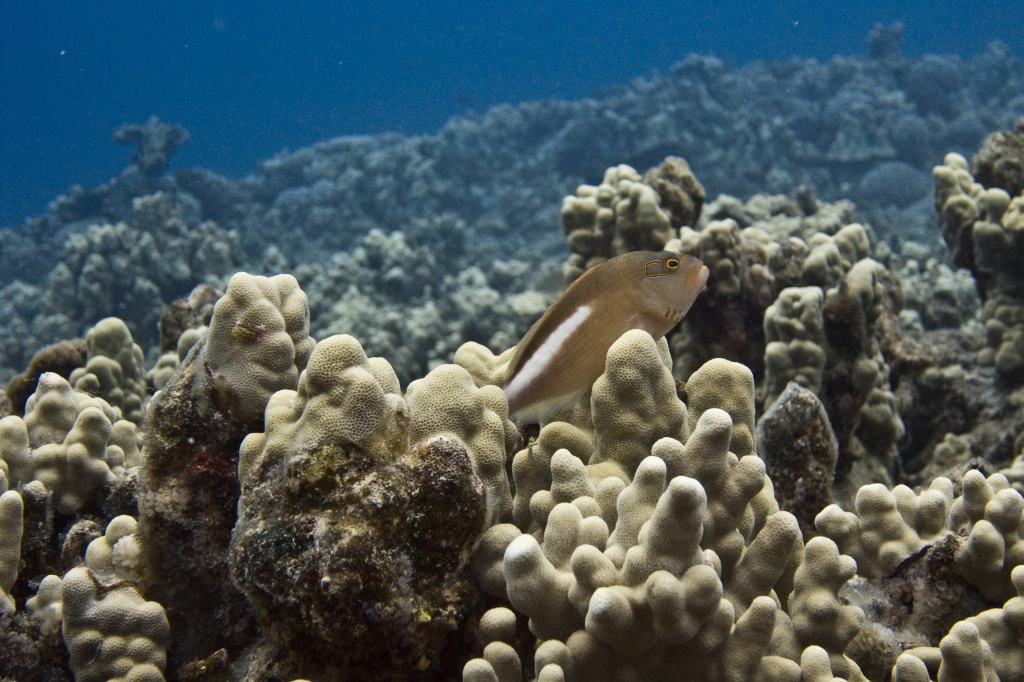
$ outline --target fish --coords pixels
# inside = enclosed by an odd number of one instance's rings
[[[707,282],[710,271],[698,257],[669,251],[636,251],[617,256],[595,266],[576,279],[531,328],[516,347],[510,360],[501,387],[508,401],[510,416],[518,424],[540,423],[574,403],[604,371],[607,351],[622,334],[633,329],[642,329],[658,340],[681,321]]]

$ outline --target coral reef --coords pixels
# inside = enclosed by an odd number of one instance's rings
[[[601,262],[630,251],[661,251],[672,236],[671,223],[668,214],[660,209],[661,200],[656,190],[640,181],[640,175],[626,164],[607,169],[599,186],[581,185],[575,197],[567,197],[563,203],[561,216],[569,247],[573,254],[563,268],[567,280],[572,281],[586,270]]]
[[[510,258],[498,260],[490,265],[470,265],[461,271],[454,267],[449,254],[442,260],[427,248],[410,243],[409,231],[387,233],[372,229],[350,253],[337,253],[328,263],[307,263],[295,268],[296,277],[309,297],[313,335],[318,338],[344,333],[356,335],[369,354],[386,355],[404,384],[422,376],[438,365],[448,363],[461,345],[470,340],[495,348],[511,347],[555,298],[554,286],[561,286],[557,266],[551,262],[534,269],[526,262]]]
[[[51,249],[59,255],[34,282],[14,281],[2,287],[4,329],[0,337],[0,366],[22,367],[37,349],[57,341],[79,337],[83,330],[103,318],[116,315],[131,321],[134,339],[146,348],[155,341],[159,322],[167,303],[187,293],[200,281],[218,285],[244,262],[236,233],[227,231],[211,221],[200,221],[193,199],[159,191],[135,197],[117,222],[96,222],[73,232]]]
[[[797,520],[774,504],[761,461],[752,451],[753,382],[747,368],[719,360],[693,376],[690,411],[674,395],[656,390],[673,384],[663,356],[644,332],[629,332],[608,351],[608,371],[595,385],[592,402],[594,432],[613,424],[618,435],[635,434],[634,449],[652,453],[639,461],[615,440],[583,440],[582,461],[563,448],[546,457],[539,448],[546,438],[570,444],[574,427],[560,421],[545,424],[533,449],[516,455],[516,498],[529,496],[527,533],[509,524],[494,526],[485,533],[473,567],[484,589],[506,598],[516,611],[529,617],[529,630],[536,639],[535,666],[539,680],[560,671],[573,679],[758,679],[776,669],[799,673],[799,660],[806,647],[821,647],[826,667],[852,679],[863,679],[842,651],[859,629],[861,609],[840,604],[836,591],[856,571],[852,559],[840,556],[833,542],[819,538],[804,547]],[[521,653],[509,646],[510,636],[489,636],[481,625],[485,656],[464,666],[464,679],[516,679]],[[650,424],[636,407],[630,384],[616,378],[621,374],[652,386],[658,413],[680,417]],[[545,459],[550,465],[549,491],[532,492]],[[734,419],[713,404],[728,406],[738,417]],[[490,611],[485,618],[500,618],[501,611]]]
[[[436,134],[405,137],[394,134],[338,138],[267,160],[249,177],[236,181],[196,167],[153,178],[184,135],[172,125],[138,121],[126,128],[141,146],[135,160],[121,176],[94,191],[76,188],[19,231],[0,230],[0,271],[3,275],[0,318],[13,322],[0,339],[0,379],[21,371],[37,348],[74,336],[106,315],[131,318],[133,335],[145,347],[151,340],[151,321],[115,305],[67,323],[54,302],[45,305],[47,279],[70,236],[88,234],[94,227],[127,224],[125,237],[103,233],[117,252],[98,254],[125,267],[139,283],[156,282],[163,302],[151,304],[153,315],[204,278],[219,286],[236,268],[264,274],[294,272],[313,301],[317,297],[294,265],[327,262],[337,251],[352,251],[374,228],[388,234],[400,227],[410,245],[444,255],[449,275],[478,263],[486,276],[493,260],[514,259],[533,266],[562,245],[555,226],[561,198],[582,184],[596,184],[609,164],[625,163],[639,170],[659,164],[669,154],[683,154],[710,198],[723,192],[744,197],[760,192],[785,193],[803,184],[828,201],[849,197],[860,202],[860,217],[882,233],[927,240],[932,232],[928,201],[883,207],[882,201],[908,202],[910,189],[948,150],[970,155],[988,131],[1014,128],[1024,87],[1020,64],[1006,46],[997,43],[970,59],[904,56],[901,29],[884,29],[886,51],[826,61],[756,62],[732,69],[718,58],[690,56],[668,71],[578,102],[549,101],[497,107],[483,114],[453,119]],[[179,229],[157,230],[133,222],[132,201],[159,192],[180,208],[185,225],[212,258],[206,271],[194,265],[200,254],[162,245],[179,241]],[[148,233],[165,256],[152,262],[123,259]],[[675,228],[690,223],[668,197],[674,192],[648,176]],[[170,290],[151,276],[173,262],[175,271],[200,274]],[[357,333],[371,354],[390,350],[370,342],[371,324],[361,329],[336,328],[327,333]],[[413,379],[431,368],[406,371],[400,359],[391,359],[399,375]],[[368,280],[357,285],[363,297],[381,298]],[[77,309],[95,303],[76,291]],[[118,304],[142,302],[124,290]],[[92,267],[83,274],[89,285],[98,274]],[[225,234],[200,226],[213,220]],[[499,286],[490,285],[502,294],[523,289]],[[343,296],[348,286],[331,292],[331,301]],[[679,186],[692,199],[691,186]]]
[[[967,61],[902,55],[902,29],[877,27],[867,57],[728,68],[715,58],[690,57],[671,71],[590,100],[499,107],[482,116],[452,120],[435,136],[342,138],[276,157],[237,182],[197,168],[163,176],[185,130],[153,120],[115,133],[138,147],[129,168],[102,188],[73,190],[18,232],[0,232],[0,372],[8,384],[8,414],[0,420],[0,677],[16,679],[353,679],[578,680],[595,679],[850,680],[1019,679],[1024,631],[1024,422],[1019,131],[994,134],[969,165],[966,158],[988,130],[1009,128],[1024,91],[1019,63],[1000,44]],[[511,348],[562,287],[563,236],[569,238],[569,277],[629,249],[663,247],[702,256],[712,273],[709,285],[675,335],[656,341],[640,330],[620,336],[605,358],[604,372],[578,402],[534,429],[516,430],[501,388]],[[935,198],[926,196],[927,170],[951,150],[934,172]]]
[[[21,550],[21,538],[23,530],[23,505],[21,497],[17,491],[8,490],[0,494],[0,613],[6,613],[15,611],[15,605],[10,593],[17,576]]]
[[[961,156],[950,153],[934,171],[936,188],[935,203],[942,224],[943,234],[957,264],[968,268],[974,276],[984,302],[981,317],[986,329],[986,350],[978,359],[984,364],[993,365],[1003,377],[1018,383],[1024,378],[1024,326],[1021,322],[1023,295],[1019,275],[1024,249],[1020,236],[1024,222],[1024,196],[1014,197],[1001,188],[986,188],[975,182],[967,170],[967,161]]]

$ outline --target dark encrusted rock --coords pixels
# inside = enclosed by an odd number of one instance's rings
[[[84,564],[84,555],[89,544],[94,540],[104,535],[104,527],[92,519],[80,519],[67,530],[61,550],[61,561],[65,571]]]
[[[988,136],[980,150],[971,160],[971,173],[977,181],[988,188],[998,187],[1007,191],[1011,197],[1019,195],[1024,189],[1024,117],[1017,122],[1014,131],[998,131]]]
[[[72,682],[74,676],[69,666],[69,656],[61,637],[59,629],[43,632],[38,621],[23,611],[12,613],[0,613],[0,680],[23,682]]]
[[[838,453],[838,444],[824,407],[813,392],[791,381],[757,424],[757,449],[766,466],[766,472],[774,484],[776,497],[782,509],[793,513],[799,521],[805,540],[816,535],[813,518],[821,510],[833,502],[831,489]]]
[[[170,384],[150,403],[145,428],[145,458],[139,502],[139,530],[145,550],[142,588],[148,598],[159,602],[166,608],[172,635],[167,667],[172,672],[192,660],[205,657],[224,647],[236,657],[254,636],[254,621],[247,601],[229,580],[226,556],[231,530],[235,522],[239,486],[236,473],[239,444],[249,429],[217,409],[215,396],[192,389],[206,378],[204,366],[194,351]]]
[[[24,372],[12,378],[6,389],[9,413],[23,417],[25,404],[28,398],[35,390],[38,379],[43,373],[53,372],[67,379],[74,369],[85,366],[87,358],[86,342],[82,339],[75,339],[57,343],[46,347],[35,353]]]
[[[188,329],[209,325],[212,315],[214,306],[223,294],[220,290],[206,284],[200,284],[195,287],[188,297],[176,299],[169,304],[161,317],[159,325],[160,337],[160,353],[166,353],[176,351],[180,335]]]
[[[441,655],[446,648],[462,646],[459,630],[475,600],[475,589],[464,568],[473,542],[483,527],[485,516],[484,490],[464,447],[454,439],[435,436],[392,461],[375,458],[351,444],[299,445],[284,457],[263,456],[246,480],[231,549],[232,576],[257,610],[262,635],[247,664],[247,679],[296,678],[344,680],[457,679],[461,655]]]
[[[937,646],[955,623],[995,605],[986,603],[979,591],[958,574],[953,560],[963,541],[962,537],[951,534],[922,549],[901,562],[894,572],[877,583],[861,581],[844,587],[843,596],[864,609],[867,620],[861,631],[848,645],[846,652],[870,679],[883,679],[903,650],[917,646]]]

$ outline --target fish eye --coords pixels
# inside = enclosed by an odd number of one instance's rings
[[[673,270],[678,269],[680,265],[680,261],[674,258],[670,258],[665,261],[665,265],[668,269]]]

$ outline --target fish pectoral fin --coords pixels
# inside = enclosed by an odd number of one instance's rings
[[[559,413],[576,403],[582,395],[586,392],[586,388],[564,394],[529,404],[516,411],[511,417],[517,424],[522,425],[546,422]]]

